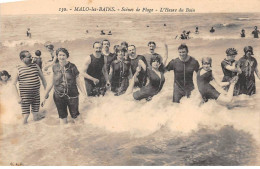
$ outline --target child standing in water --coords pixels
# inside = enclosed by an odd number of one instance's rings
[[[202,60],[202,68],[200,68],[197,74],[197,85],[200,93],[204,101],[205,102],[206,102],[210,99],[214,99],[215,100],[219,102],[217,103],[227,104],[231,102],[233,98],[233,95],[234,87],[238,79],[238,77],[236,76],[232,78],[229,82],[224,82],[218,83],[220,82],[216,81],[213,75],[212,70],[212,59],[209,57],[204,57]],[[213,80],[215,80],[215,81],[218,85],[224,87],[222,86],[230,85],[229,89],[227,94],[223,94],[216,90],[210,83]]]
[[[42,63],[41,52],[42,51],[38,50],[36,51],[35,52],[35,57],[33,57],[33,63],[36,63],[40,68],[42,71]]]
[[[17,99],[18,103],[21,104],[22,111],[23,117],[23,124],[26,124],[31,111],[32,111],[34,119],[34,120],[38,120],[37,116],[39,111],[40,101],[40,78],[42,81],[45,90],[47,84],[42,72],[37,64],[33,63],[32,62],[32,57],[29,51],[24,50],[20,52],[20,58],[22,62],[18,67],[18,71],[15,75],[14,79],[13,84]],[[19,87],[19,94],[16,85],[18,81]]]

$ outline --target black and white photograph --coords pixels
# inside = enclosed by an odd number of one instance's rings
[[[0,166],[7,166],[260,166],[260,160],[260,40],[260,25],[259,0],[207,0],[197,1],[149,0],[139,1],[107,0],[21,0],[17,1],[0,2]]]

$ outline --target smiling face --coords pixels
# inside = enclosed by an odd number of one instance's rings
[[[136,55],[136,48],[133,46],[129,46],[128,49],[130,56],[135,57]]]
[[[186,49],[184,48],[178,50],[180,58],[183,60],[186,60],[188,56],[188,53]]]
[[[151,65],[154,69],[158,69],[160,66],[161,65],[160,60],[156,59],[157,60],[153,60],[151,64]]]
[[[149,49],[151,51],[149,52],[153,54],[156,47],[152,42],[150,45],[149,43]]]
[[[32,63],[32,57],[30,53],[28,52],[27,51],[24,55],[26,56],[21,60],[27,65],[28,65]]]
[[[226,57],[228,58],[227,59],[230,61],[234,61],[236,56],[237,55],[230,55]]]
[[[95,43],[94,47],[94,51],[96,54],[100,54],[102,50],[102,44],[100,43]]]
[[[57,55],[59,62],[64,63],[67,61],[67,56],[64,52],[60,51],[59,50],[58,57]]]
[[[6,75],[1,75],[1,77],[2,81],[6,82],[8,80],[8,76]]]
[[[204,62],[203,61],[202,66],[205,71],[207,71],[211,70],[211,63],[209,62]]]

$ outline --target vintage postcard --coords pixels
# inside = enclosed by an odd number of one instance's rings
[[[5,166],[164,166],[255,166],[260,165],[260,78],[259,65],[260,61],[259,30],[260,25],[259,0],[177,0],[131,0],[20,0],[22,1],[0,3],[0,165]]]

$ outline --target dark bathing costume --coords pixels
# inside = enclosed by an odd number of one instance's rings
[[[127,89],[129,85],[129,80],[128,78],[130,74],[130,60],[129,58],[125,59],[125,57],[122,61],[120,60],[115,60],[111,63],[111,67],[113,68],[112,76],[111,89],[112,91],[117,93],[119,94],[123,94]]]
[[[214,79],[212,75],[212,71],[211,70],[206,72],[202,75],[200,74],[202,69],[202,68],[198,70],[197,77],[197,83],[199,91],[204,101],[205,102],[206,102],[210,99],[212,99],[217,100],[220,94],[210,83],[210,81],[212,81]]]
[[[226,66],[229,66],[227,65],[232,66],[234,63],[235,65],[235,60],[231,61],[230,61],[226,59],[224,59],[221,63],[221,65],[224,76],[222,80],[222,82],[229,82],[233,77],[237,75],[237,72],[229,71],[231,70],[226,69]],[[239,91],[239,83],[236,83],[234,90],[234,91],[233,95],[236,96],[238,95]],[[227,86],[223,87],[227,92],[229,88],[229,87],[230,86]]]
[[[175,102],[179,103],[181,98],[185,96],[189,97],[191,93],[191,92],[194,88],[193,78],[193,74],[194,70],[196,73],[199,69],[199,64],[197,60],[196,60],[192,57],[190,57],[188,61],[184,62],[177,58],[170,61],[166,68],[167,71],[173,70],[174,72],[174,85],[173,98],[173,102]]]
[[[239,59],[238,64],[238,66],[239,64],[242,71],[242,72],[239,76],[238,82],[236,83],[239,83],[239,94],[241,94],[252,95],[256,93],[255,78],[254,73],[258,63],[257,62],[255,58],[251,56],[249,59],[247,56],[243,56],[243,57]]]
[[[138,56],[134,59],[131,59],[130,57],[131,69],[133,75],[134,75],[136,71],[136,69],[138,66],[139,59],[140,60],[142,60],[145,64],[147,69],[148,65],[147,62],[144,56],[140,55],[136,55]],[[137,86],[141,88],[142,87],[146,85],[147,79],[147,72],[142,69],[140,70],[142,71],[140,71],[138,76],[137,77],[139,82],[134,84],[136,85],[134,86]]]
[[[91,63],[90,63],[88,68],[86,72],[86,73],[95,78],[99,80],[99,83],[95,85],[92,80],[90,80],[86,78],[84,78],[85,82],[85,86],[87,91],[87,95],[90,96],[95,96],[95,93],[93,91],[95,87],[105,87],[105,79],[103,74],[102,69],[104,65],[104,56],[102,53],[100,58],[96,58],[93,54],[90,55],[91,59]]]
[[[151,97],[159,93],[161,90],[163,86],[165,81],[164,72],[165,71],[162,71],[160,72],[161,76],[160,78],[155,71],[150,68],[147,68],[147,75],[149,79],[149,83],[148,85],[143,87],[138,91],[134,92],[133,95],[134,99],[139,100],[146,98]],[[162,68],[164,67],[162,63]]]
[[[106,66],[108,74],[110,71],[110,66],[113,61],[116,60],[116,55],[112,53],[109,53],[107,56],[103,54],[106,59],[107,57],[107,65]]]
[[[53,78],[54,86],[54,90],[55,90],[53,95],[54,101],[58,110],[59,118],[67,118],[68,114],[67,109],[68,107],[71,117],[76,119],[79,114],[80,114],[78,108],[79,104],[79,100],[78,96],[79,94],[76,83],[76,79],[79,75],[79,72],[76,66],[72,63],[68,62],[65,66],[63,71],[59,63],[54,64],[52,68],[53,69],[54,79]]]

